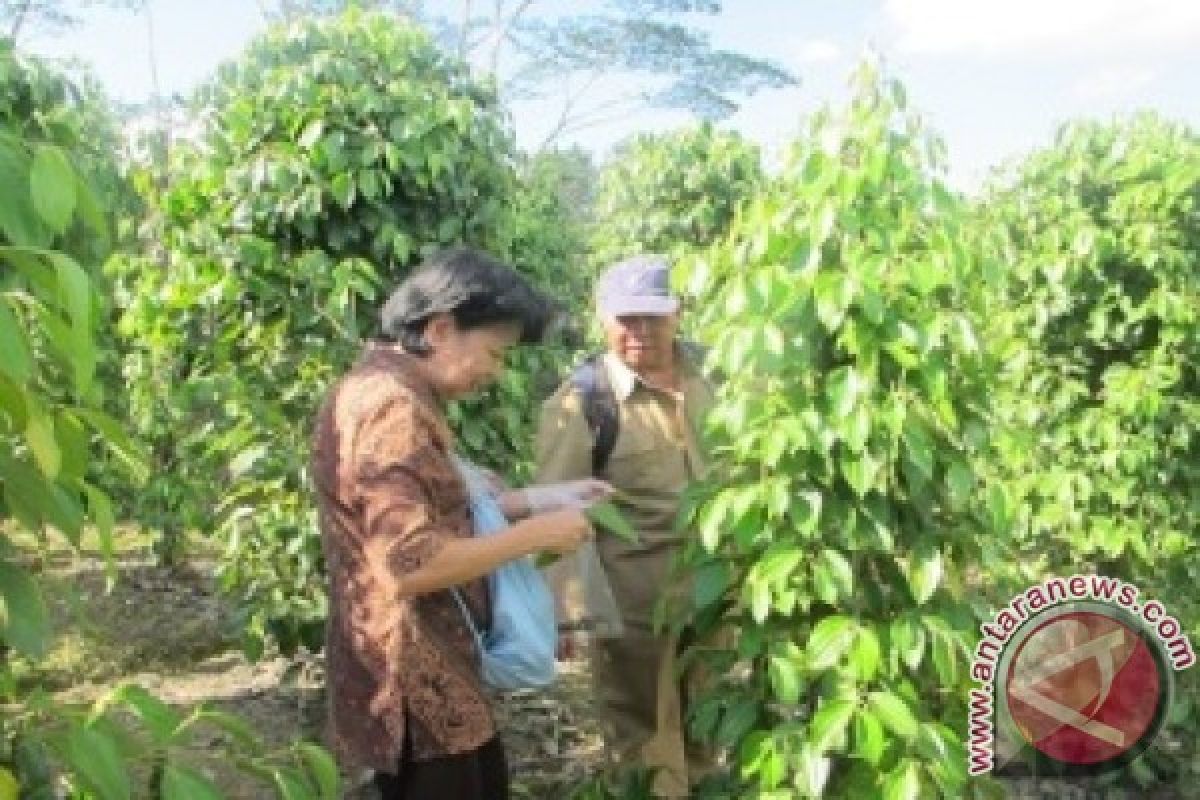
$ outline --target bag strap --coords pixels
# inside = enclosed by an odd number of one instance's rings
[[[585,359],[573,372],[571,382],[581,396],[584,416],[593,436],[592,463],[592,475],[599,478],[605,470],[616,442],[619,428],[619,417],[615,395],[607,371],[602,363],[600,354],[593,354]]]
[[[457,588],[449,586],[448,590],[452,595],[459,607],[461,611],[465,621],[471,632],[481,653],[485,650],[485,645],[483,637],[475,623],[469,609]]]

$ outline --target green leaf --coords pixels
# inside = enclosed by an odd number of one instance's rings
[[[885,777],[882,788],[883,794],[883,800],[918,800],[920,791],[920,783],[917,765],[914,761],[909,760]]]
[[[911,462],[919,471],[922,477],[926,480],[932,479],[934,462],[933,447],[923,426],[912,417],[912,416],[905,417],[903,438],[905,443],[906,452]]]
[[[805,656],[809,668],[818,671],[832,667],[852,645],[857,631],[857,625],[853,620],[844,616],[837,615],[823,618],[814,628],[805,647]]]
[[[0,800],[18,800],[20,791],[20,785],[11,771],[4,767],[0,767]]]
[[[782,656],[771,656],[768,661],[768,677],[771,683],[773,693],[778,701],[785,705],[794,705],[799,702],[800,688],[800,678],[798,670],[792,660]]]
[[[47,480],[52,481],[58,476],[62,460],[62,455],[55,434],[55,428],[53,419],[32,394],[26,397],[26,419],[25,438],[40,470]]]
[[[886,745],[886,741],[883,727],[878,718],[868,710],[861,708],[855,716],[853,729],[854,753],[871,765],[878,766],[883,756]]]
[[[882,658],[881,648],[878,636],[871,629],[863,627],[859,631],[849,655],[849,661],[858,679],[863,682],[867,682],[873,679],[877,672]]]
[[[5,193],[4,201],[0,203],[0,230],[8,241],[16,245],[39,245],[45,243],[45,229],[25,190]],[[28,185],[29,158],[24,142],[0,129],[0,187],[22,187]]]
[[[114,549],[115,516],[110,499],[106,493],[85,482],[83,486],[87,498],[89,515],[96,528],[101,551],[104,557],[107,578],[109,589],[114,585],[117,577],[114,556]]]
[[[831,759],[823,756],[813,750],[810,745],[802,745],[795,759],[795,769],[797,780],[797,788],[801,790],[803,797],[809,797],[818,798],[824,796],[825,788],[829,778],[831,766]]]
[[[931,636],[931,655],[939,680],[943,685],[948,687],[956,685],[958,677],[958,668],[957,649],[953,638],[947,633],[933,632]]]
[[[64,759],[68,768],[81,778],[89,789],[97,795],[99,800],[128,800],[131,796],[129,778],[116,743],[111,737],[93,728],[85,727],[74,727],[69,734],[65,747]]]
[[[276,768],[272,774],[280,800],[308,800],[312,797],[312,793],[305,780],[303,775],[298,769],[290,768]]]
[[[613,503],[605,501],[593,505],[586,509],[585,514],[589,521],[606,531],[630,543],[637,543],[639,538],[637,533]]]
[[[947,482],[951,499],[955,506],[960,508],[964,506],[968,500],[974,487],[975,480],[972,472],[968,466],[961,461],[955,460],[947,471]]]
[[[842,418],[848,415],[855,406],[860,396],[867,389],[867,383],[853,366],[844,366],[834,370],[827,379],[827,390],[830,403],[830,410],[836,418]]]
[[[98,704],[98,710],[111,704],[122,703],[144,724],[157,744],[165,745],[172,740],[183,720],[181,715],[142,687],[134,685],[125,685],[116,690],[111,698]]]
[[[919,729],[917,720],[908,706],[900,697],[888,692],[877,691],[871,693],[868,697],[868,705],[887,729],[907,740],[916,737]]]
[[[735,746],[753,727],[758,717],[759,712],[757,703],[748,699],[742,699],[726,710],[722,718],[716,737],[718,743],[727,746]]]
[[[61,149],[51,145],[39,145],[35,152],[30,172],[30,188],[34,207],[45,224],[58,234],[64,233],[70,222],[75,209],[76,197],[76,179],[74,171]]]
[[[935,546],[923,543],[916,548],[909,558],[904,570],[908,584],[917,605],[922,605],[929,600],[940,584],[943,576],[943,561],[941,552]]]
[[[92,284],[85,271],[71,258],[56,253],[53,260],[64,306],[72,323],[69,343],[66,348],[73,370],[72,374],[78,394],[85,395],[89,392],[96,366],[95,345],[92,338],[92,318],[91,311],[93,295]]]
[[[891,648],[910,669],[914,671],[918,668],[923,657],[925,646],[925,631],[916,620],[908,616],[903,616],[891,622],[890,635]]]
[[[846,274],[841,272],[822,272],[817,277],[814,288],[818,318],[828,331],[835,332],[841,324],[847,310],[854,297],[854,285]]]
[[[41,658],[46,651],[51,631],[46,607],[40,590],[33,578],[24,570],[12,564],[0,562],[0,597],[3,601],[3,612],[0,616],[0,637],[16,650],[33,659]]]
[[[335,200],[343,210],[348,210],[354,203],[356,191],[352,175],[348,173],[341,173],[334,176],[331,183],[331,189]]]
[[[840,740],[856,708],[856,703],[848,700],[834,700],[823,705],[814,715],[809,725],[808,740],[815,752],[823,754]]]
[[[223,800],[224,795],[216,785],[198,771],[183,765],[168,761],[164,768],[162,780],[162,800]]]
[[[301,133],[297,140],[300,147],[306,150],[310,149],[318,142],[324,131],[324,119],[317,118],[310,121]]]
[[[715,603],[722,597],[729,586],[731,574],[729,566],[723,562],[714,562],[700,567],[696,572],[693,584],[693,597],[696,608],[703,609]]]
[[[319,795],[322,800],[337,800],[339,796],[340,784],[338,769],[331,755],[321,747],[308,743],[298,743],[296,747],[319,788]]]
[[[850,564],[839,552],[824,548],[813,567],[812,577],[815,595],[826,605],[836,605],[841,597],[850,597],[853,591],[853,576]]]
[[[4,298],[0,297],[0,369],[19,384],[25,383],[32,374],[32,357],[25,333]]]
[[[84,421],[98,433],[112,452],[124,465],[138,484],[143,483],[149,475],[149,455],[129,436],[118,422],[110,416],[100,411],[91,408],[75,407],[69,411]]]

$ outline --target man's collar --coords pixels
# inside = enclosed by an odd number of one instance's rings
[[[603,359],[614,393],[619,401],[624,402],[643,381],[633,370],[611,351],[606,351]],[[677,342],[675,346],[676,362],[681,378],[687,378],[696,373],[698,366],[692,362],[688,355],[687,349],[683,347]]]
[[[604,365],[608,373],[610,384],[618,400],[623,402],[629,398],[640,380],[635,372],[616,355],[610,351],[604,354]]]

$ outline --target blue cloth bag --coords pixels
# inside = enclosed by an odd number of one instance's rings
[[[557,627],[553,597],[531,557],[527,556],[501,565],[488,577],[492,603],[492,624],[490,630],[482,632],[477,628],[459,592],[451,589],[476,640],[481,655],[483,680],[490,687],[505,690],[546,686],[554,680],[556,672],[555,655],[557,640]],[[466,461],[458,458],[458,467],[468,489],[475,536],[487,536],[507,528],[509,524],[482,472]]]

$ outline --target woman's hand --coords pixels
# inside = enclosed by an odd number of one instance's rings
[[[536,526],[538,534],[537,540],[539,549],[563,555],[573,552],[586,541],[594,536],[594,532],[586,516],[578,509],[569,509],[538,514],[528,519],[524,524]]]
[[[604,481],[593,478],[527,487],[521,491],[526,504],[532,514],[536,514],[549,511],[570,510],[583,510],[613,494],[615,490],[611,485]]]

